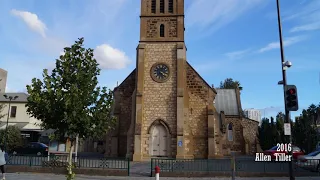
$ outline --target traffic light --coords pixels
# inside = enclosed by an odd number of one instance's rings
[[[295,85],[287,85],[285,89],[285,94],[286,110],[291,111],[297,111],[298,109],[298,104],[297,89]]]

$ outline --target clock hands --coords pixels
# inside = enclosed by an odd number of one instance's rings
[[[169,74],[169,70],[168,67],[164,66],[166,65],[159,64],[158,65],[154,67],[153,72],[153,77],[157,79],[162,81],[163,80],[167,78],[168,78]]]

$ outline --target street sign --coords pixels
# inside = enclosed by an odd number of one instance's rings
[[[284,123],[284,135],[291,135],[291,127],[290,123]]]
[[[181,147],[182,147],[182,141],[178,141],[178,146]]]

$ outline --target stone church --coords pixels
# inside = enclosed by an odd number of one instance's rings
[[[122,83],[114,89],[115,104],[114,113],[118,120],[116,129],[107,136],[105,157],[127,157],[137,161],[148,160],[152,157],[165,157],[189,159],[194,158],[211,158],[230,155],[233,151],[242,154],[250,154],[257,151],[257,136],[258,122],[243,117],[239,89],[216,89],[205,81],[187,61],[186,53],[187,49],[184,39],[184,0],[141,0],[140,33],[140,39],[137,49],[136,67]]]

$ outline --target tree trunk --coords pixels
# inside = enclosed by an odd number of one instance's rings
[[[70,148],[68,160],[68,164],[70,168],[69,167],[69,172],[68,172],[71,176],[72,172],[72,157],[74,145],[74,140],[72,137],[70,140]]]

